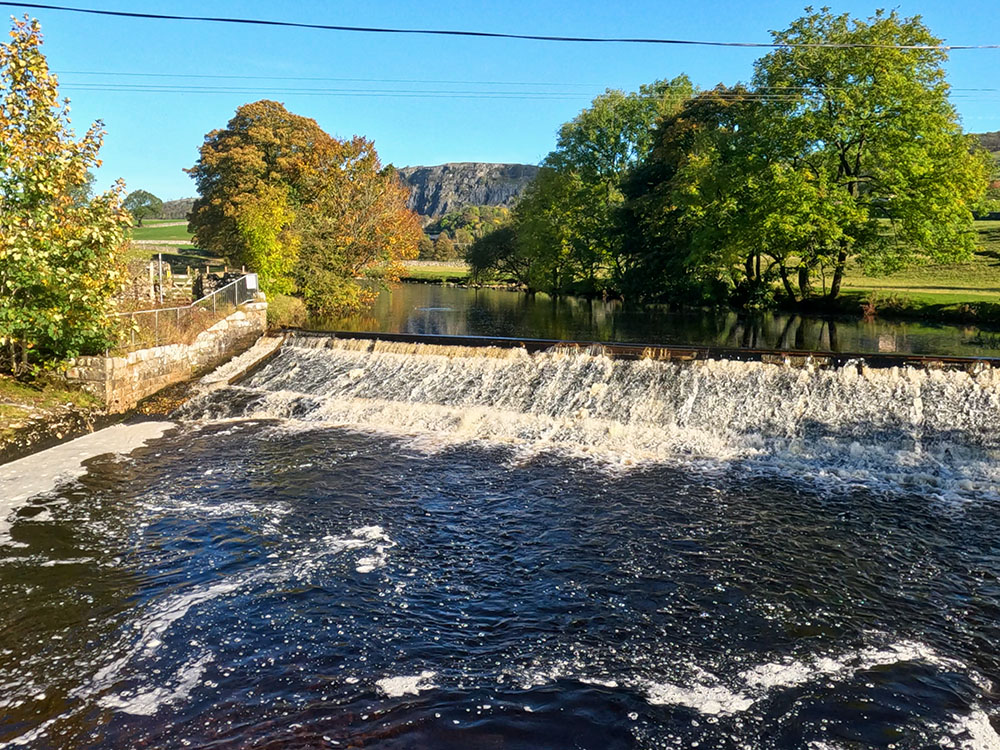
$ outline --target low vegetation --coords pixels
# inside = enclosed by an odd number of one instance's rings
[[[268,297],[267,322],[270,329],[278,329],[286,327],[299,327],[304,326],[307,318],[307,310],[304,302],[301,298],[289,295],[279,294],[273,294]]]
[[[56,376],[45,374],[29,384],[8,376],[0,375],[0,444],[5,443],[22,422],[42,413],[63,407],[70,407],[88,409],[101,407],[97,398],[81,390],[69,387]]]

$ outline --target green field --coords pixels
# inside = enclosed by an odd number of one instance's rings
[[[187,230],[186,224],[166,226],[150,223],[148,220],[143,227],[136,227],[132,229],[132,240],[137,241],[159,240],[167,241],[190,242],[192,236]]]
[[[458,261],[447,263],[441,263],[422,261],[406,264],[406,270],[403,276],[403,280],[411,280],[425,282],[431,281],[446,282],[465,282],[469,275],[469,268],[465,263]]]
[[[882,298],[894,297],[903,307],[945,306],[977,302],[1000,303],[1000,221],[976,221],[981,247],[969,263],[919,266],[886,276],[878,277],[865,276],[857,270],[849,271],[844,280],[843,292],[850,297],[865,298],[875,294]]]

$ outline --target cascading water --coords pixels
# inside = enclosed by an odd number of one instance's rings
[[[809,369],[727,361],[686,363],[610,359],[597,352],[476,349],[378,343],[306,336],[289,340],[277,357],[242,383],[204,394],[183,407],[173,430],[128,455],[92,458],[59,488],[24,502],[0,535],[0,597],[7,610],[0,634],[0,748],[404,748],[931,748],[1000,749],[1000,544],[996,422],[1000,380],[992,371]]]
[[[863,482],[908,485],[936,495],[995,493],[1000,486],[1000,430],[1000,372],[986,367],[975,375],[964,371],[904,368],[868,369],[861,363],[833,369],[798,368],[751,362],[705,360],[691,363],[611,359],[596,351],[559,350],[531,355],[520,349],[485,349],[302,337],[285,346],[282,356],[237,389],[188,406],[188,416],[284,419],[308,423],[347,424],[426,436],[442,441],[485,440],[512,442],[529,451],[557,447],[577,452],[589,452],[614,462],[667,461],[697,457],[712,461],[741,462],[761,469]]]

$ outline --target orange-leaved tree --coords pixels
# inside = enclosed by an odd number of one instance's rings
[[[109,192],[90,198],[88,168],[101,165],[98,156],[103,136],[102,124],[96,121],[78,141],[70,127],[68,100],[59,101],[56,77],[51,74],[41,49],[42,37],[37,20],[14,20],[9,43],[0,45],[0,368],[23,375],[77,354],[102,350],[114,335],[113,297],[124,281],[122,259],[130,217],[122,207],[125,186],[119,181]]]
[[[341,141],[324,132],[314,120],[290,113],[281,103],[264,100],[240,106],[225,128],[207,134],[197,164],[188,171],[195,180],[200,195],[188,220],[200,246],[218,253],[259,273],[265,290],[284,291],[295,285],[311,309],[322,312],[341,312],[359,308],[373,299],[373,287],[360,283],[362,279],[389,280],[399,276],[401,261],[415,256],[421,228],[415,215],[406,208],[407,193],[391,167],[382,167],[372,142],[360,137]]]

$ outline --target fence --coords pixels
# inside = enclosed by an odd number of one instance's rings
[[[117,313],[116,317],[127,320],[127,325],[120,331],[118,345],[107,353],[123,353],[166,344],[191,343],[196,336],[219,320],[228,316],[240,305],[253,300],[258,292],[257,274],[250,273],[185,306]]]

